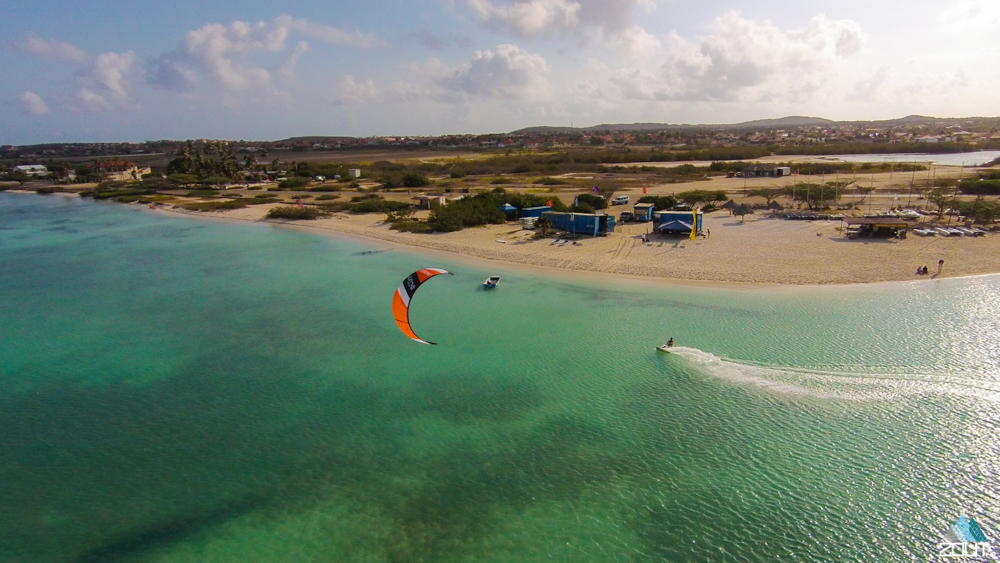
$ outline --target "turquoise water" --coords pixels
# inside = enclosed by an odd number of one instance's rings
[[[696,289],[625,281],[593,281],[471,264],[397,250],[366,254],[374,245],[255,224],[228,224],[154,214],[132,207],[48,196],[0,194],[0,562],[435,561],[929,561],[948,526],[963,514],[976,518],[993,540],[1000,529],[1000,442],[1000,277],[856,287],[764,290]],[[434,278],[419,290],[411,312],[415,331],[440,346],[422,346],[401,336],[390,315],[391,295],[404,276],[424,266],[445,267],[457,275]],[[504,276],[499,289],[485,293],[478,285],[493,272]],[[680,345],[673,355],[653,351],[671,335]]]

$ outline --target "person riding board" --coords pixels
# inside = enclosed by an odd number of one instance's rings
[[[672,347],[674,343],[674,339],[671,337],[668,341],[666,345],[668,347]]]

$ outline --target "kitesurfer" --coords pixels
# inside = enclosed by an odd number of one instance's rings
[[[673,347],[674,341],[675,340],[671,337],[668,341],[666,345],[668,347]]]

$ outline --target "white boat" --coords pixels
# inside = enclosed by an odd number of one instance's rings
[[[491,289],[495,288],[498,284],[500,280],[500,276],[491,276],[484,281],[483,286],[486,289]]]

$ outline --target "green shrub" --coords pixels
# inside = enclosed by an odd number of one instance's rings
[[[213,190],[207,189],[201,190],[196,190],[188,191],[184,196],[188,197],[213,198],[219,195],[219,192]]]
[[[512,184],[513,180],[509,178],[502,177],[493,178],[489,183],[495,185],[504,184]]]
[[[245,202],[238,200],[227,200],[225,201],[217,201],[201,202],[182,204],[180,207],[188,210],[206,212],[204,211],[219,211],[244,208],[248,206]]]
[[[246,201],[247,205],[257,205],[274,203],[280,200],[274,197],[269,197],[265,198],[261,197],[256,197],[258,198],[253,198]]]
[[[416,172],[410,172],[403,175],[402,180],[402,184],[407,187],[420,187],[430,185],[431,181],[424,175]]]
[[[592,211],[585,211],[588,213],[592,213],[596,210],[601,209],[605,209],[608,207],[608,203],[606,199],[598,195],[585,193],[576,196],[578,200],[578,205],[587,205]]]
[[[323,195],[318,196],[314,199],[317,201],[322,201],[335,200],[339,198],[340,197],[339,195],[325,194]]]
[[[450,177],[455,179],[462,178],[466,177],[467,173],[463,169],[459,168],[452,168],[450,173]]]
[[[296,176],[292,176],[279,181],[278,188],[287,190],[290,189],[302,188],[308,185],[310,181],[310,178]]]
[[[323,211],[314,207],[309,207],[301,208],[297,206],[279,206],[273,208],[268,211],[267,218],[276,219],[303,220],[314,220],[323,215]]]
[[[323,185],[319,186],[313,187],[308,190],[311,192],[337,192],[341,191],[341,187],[336,185]]]
[[[260,186],[249,186],[245,189],[248,191],[254,191],[260,190],[264,189]]]
[[[673,209],[677,202],[672,196],[655,196],[647,195],[640,198],[636,203],[653,203],[656,210],[668,210]]]
[[[570,183],[563,179],[548,177],[543,177],[535,180],[533,184],[542,185],[547,185],[551,186],[556,185],[564,185]]]
[[[391,223],[390,229],[406,232],[425,234],[433,232],[431,226],[426,223],[415,220],[402,220]]]

